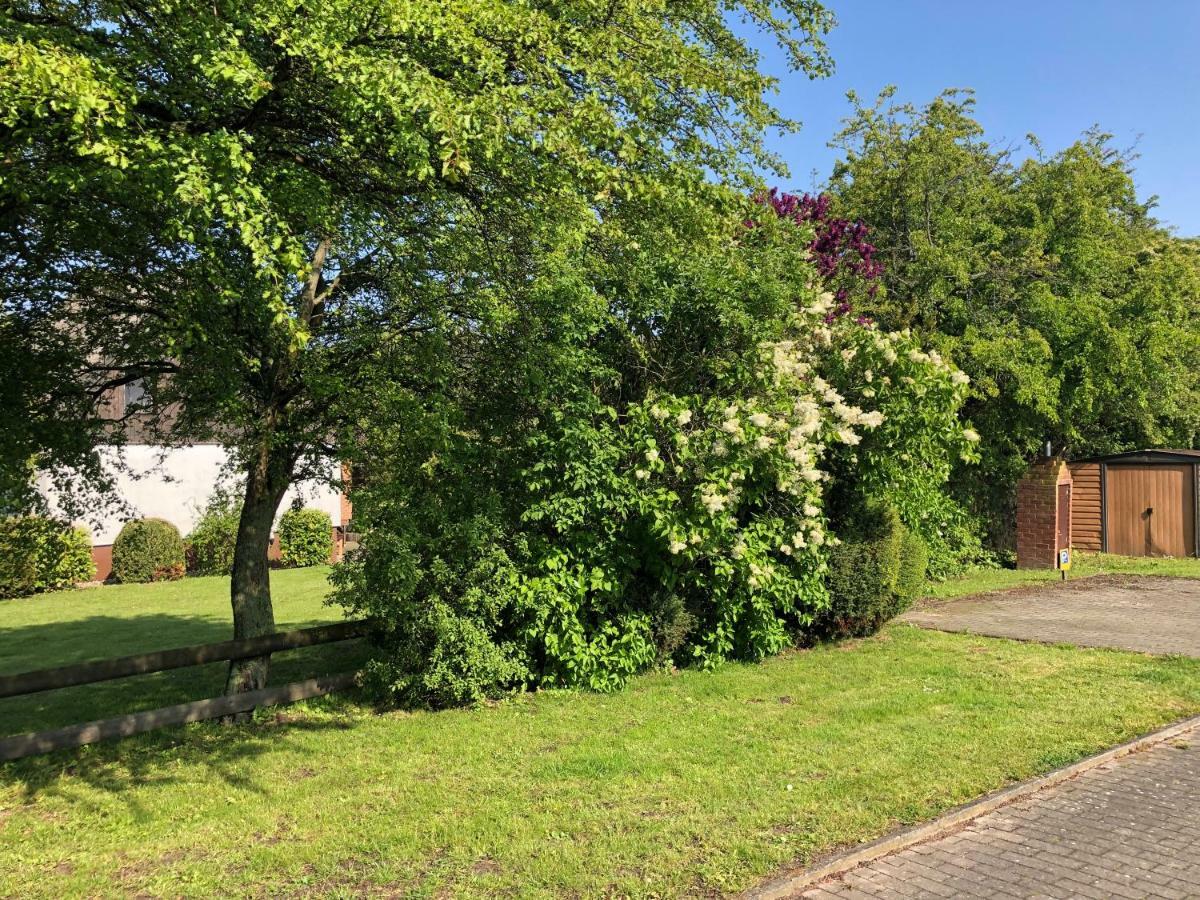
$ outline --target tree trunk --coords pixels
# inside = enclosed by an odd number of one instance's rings
[[[292,466],[277,451],[265,445],[248,469],[245,492],[239,524],[232,571],[231,594],[235,639],[244,639],[274,632],[275,626],[270,589],[268,557],[272,525],[279,504],[290,482]],[[230,661],[225,694],[234,694],[266,687],[270,656]],[[237,718],[248,719],[248,713]]]

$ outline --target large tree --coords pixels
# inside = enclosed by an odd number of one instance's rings
[[[1012,485],[1045,441],[1076,456],[1145,446],[1196,446],[1200,428],[1200,393],[1193,373],[1200,367],[1200,272],[1193,247],[1158,225],[1134,188],[1132,156],[1114,149],[1108,136],[1093,130],[1059,153],[1047,154],[1033,137],[1027,158],[1017,160],[1010,148],[991,143],[974,117],[972,94],[949,91],[923,107],[892,103],[890,90],[874,104],[858,104],[835,142],[843,154],[829,183],[837,214],[868,222],[875,256],[882,264],[882,292],[859,300],[861,308],[888,327],[910,327],[925,335],[972,377],[972,396],[965,409],[982,434],[983,465],[963,472],[958,482],[1001,544],[1010,533]]]
[[[132,416],[170,442],[217,438],[232,448],[246,481],[231,590],[236,638],[274,630],[266,555],[273,515],[289,483],[326,465],[364,410],[360,400],[385,357],[387,377],[415,390],[436,370],[404,350],[409,335],[436,331],[484,333],[528,278],[522,267],[539,240],[564,241],[615,203],[635,197],[687,207],[720,200],[713,173],[748,190],[755,167],[773,164],[759,143],[763,128],[788,125],[764,97],[774,82],[757,70],[757,54],[732,28],[732,18],[747,19],[782,43],[796,69],[818,76],[830,66],[821,38],[832,19],[817,0],[637,2],[633,0],[410,2],[217,0],[213,3],[17,0],[0,21],[0,249],[4,358],[26,360],[5,389],[15,426],[4,455],[9,487],[26,485],[28,467],[98,473],[93,447],[121,439],[123,422],[104,421],[96,407],[104,391],[136,379],[147,386],[146,401]],[[266,683],[267,659],[231,665],[229,691],[253,689]]]

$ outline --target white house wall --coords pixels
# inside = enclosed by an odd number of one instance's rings
[[[117,495],[127,507],[114,504],[77,523],[90,529],[94,545],[101,546],[113,543],[124,522],[132,518],[157,517],[174,523],[185,536],[192,530],[217,485],[232,483],[229,471],[225,467],[230,455],[225,448],[215,445],[198,445],[170,448],[152,445],[126,445],[120,452],[113,448],[102,452],[107,468],[114,475]],[[295,496],[303,497],[303,505],[327,511],[334,525],[341,524],[341,492],[339,487],[315,482],[296,484],[285,495],[275,519],[290,507]],[[58,506],[56,493],[46,479],[39,484],[52,509]],[[330,463],[330,476],[340,485],[340,465]],[[118,451],[125,465],[117,465]]]

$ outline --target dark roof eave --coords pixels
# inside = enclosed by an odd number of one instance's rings
[[[1186,463],[1200,463],[1200,450],[1188,449],[1145,449],[1112,454],[1098,455],[1069,460],[1069,464],[1094,463],[1136,463],[1157,464]]]

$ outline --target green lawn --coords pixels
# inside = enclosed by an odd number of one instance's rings
[[[113,585],[44,594],[22,599],[0,600],[0,673],[13,673],[97,659],[230,639],[232,632],[228,578],[206,577],[144,585]],[[226,664],[214,664],[16,698],[0,699],[0,735],[51,727],[220,694]],[[328,567],[273,571],[272,580],[277,624],[282,628],[302,627],[341,618],[339,610],[323,605],[328,591]],[[354,667],[362,650],[353,643],[305,649],[277,655],[273,682],[280,683]]]
[[[875,638],[787,654],[758,665],[727,665],[715,671],[647,675],[615,696],[545,692],[482,708],[434,713],[377,712],[344,696],[259,714],[256,724],[235,730],[205,723],[0,766],[0,896],[357,896],[371,893],[424,896],[703,896],[743,889],[778,867],[918,821],[1003,784],[1042,772],[1200,710],[1200,660],[1022,643],[892,625]],[[64,597],[82,603],[69,622],[114,625],[139,616],[199,619],[198,628],[222,627],[218,607],[197,616],[183,584],[153,587],[154,601],[102,617],[83,594]],[[322,617],[320,573],[291,573],[276,581],[282,621],[295,625]],[[24,626],[0,617],[5,668],[22,668],[7,637],[23,629],[50,628],[32,600],[22,611]],[[150,629],[141,648],[191,642],[197,632]]]
[[[1193,558],[1179,559],[1125,557],[1108,554],[1082,553],[1076,552],[1069,579],[1076,579],[1099,575],[1155,575],[1200,578],[1200,559]],[[987,568],[973,570],[960,577],[928,585],[928,597],[946,599],[989,591],[1007,589],[1060,580],[1061,574],[1056,570],[1020,570]]]

